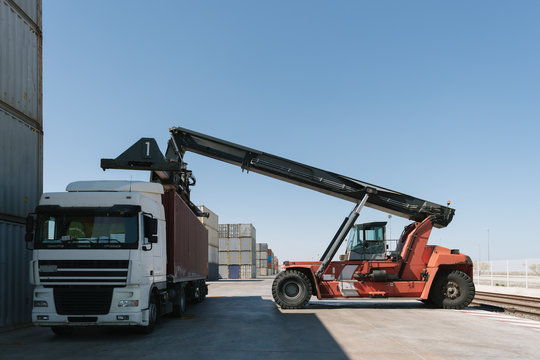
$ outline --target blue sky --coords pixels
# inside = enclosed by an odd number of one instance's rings
[[[536,227],[539,217],[540,137],[540,3],[533,1],[508,2],[500,1],[409,2],[328,1],[164,1],[152,3],[139,1],[54,1],[43,2],[44,116],[44,191],[63,191],[70,181],[96,179],[148,180],[148,173],[99,169],[100,158],[114,158],[141,137],[155,137],[164,152],[170,127],[181,126],[442,204],[450,199],[457,215],[447,228],[433,231],[430,243],[461,250],[475,259],[487,259],[487,229],[491,229],[491,259],[540,258],[540,236]],[[268,242],[280,259],[313,260],[321,254],[353,204],[256,174],[242,173],[239,168],[189,153],[185,158],[198,181],[191,198],[218,213],[221,223],[254,223],[259,242]],[[388,214],[365,208],[358,222],[386,220]],[[396,238],[408,221],[392,217],[392,235]]]

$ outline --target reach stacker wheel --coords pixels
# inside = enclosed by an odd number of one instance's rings
[[[276,303],[283,309],[297,309],[304,308],[309,301],[312,295],[312,289],[311,282],[305,274],[297,270],[287,270],[280,273],[275,279],[273,283],[272,290],[273,297]]]
[[[475,294],[475,288],[472,279],[466,274],[457,270],[455,270],[450,272],[442,274],[435,280],[431,298],[434,304],[439,307],[447,309],[461,309],[469,305],[473,299]]]

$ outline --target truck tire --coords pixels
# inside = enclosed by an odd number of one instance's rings
[[[299,309],[304,308],[309,301],[312,295],[312,289],[311,282],[305,274],[297,270],[287,270],[280,273],[275,279],[272,286],[272,292],[275,302],[283,309]]]
[[[194,303],[198,303],[203,302],[205,298],[207,293],[207,288],[204,280],[199,280],[201,281],[197,281],[194,289],[193,300]]]
[[[51,329],[53,333],[59,336],[68,336],[72,334],[73,333],[73,329],[72,327],[64,326],[51,326]]]
[[[450,272],[444,273],[437,277],[433,285],[430,298],[435,306],[442,308],[447,309],[461,309],[469,305],[473,299],[475,294],[475,288],[472,279],[466,274],[457,270],[455,270]]]
[[[173,304],[173,308],[172,315],[175,317],[181,317],[185,314],[186,306],[186,296],[185,289],[183,285],[179,285],[178,288],[178,297]]]
[[[150,298],[148,310],[149,310],[149,322],[148,326],[141,326],[139,329],[140,333],[144,334],[148,334],[152,333],[159,318],[159,309],[158,305],[157,296],[156,294],[152,294]]]

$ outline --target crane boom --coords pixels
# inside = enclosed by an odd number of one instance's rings
[[[185,152],[191,152],[239,166],[244,170],[251,171],[356,203],[361,202],[365,195],[369,195],[365,206],[415,221],[422,221],[431,215],[433,226],[440,228],[446,227],[452,220],[455,210],[451,208],[348,177],[243,146],[180,127],[170,128],[171,136],[165,157],[169,162],[182,163]]]

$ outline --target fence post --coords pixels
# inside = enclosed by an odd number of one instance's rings
[[[528,262],[526,258],[525,261],[525,284],[526,286],[524,287],[528,288]]]
[[[493,285],[493,261],[488,262],[490,263],[490,283],[492,287]]]
[[[510,261],[506,260],[506,268],[507,282],[506,280],[507,284],[507,287],[509,287],[509,262]]]

